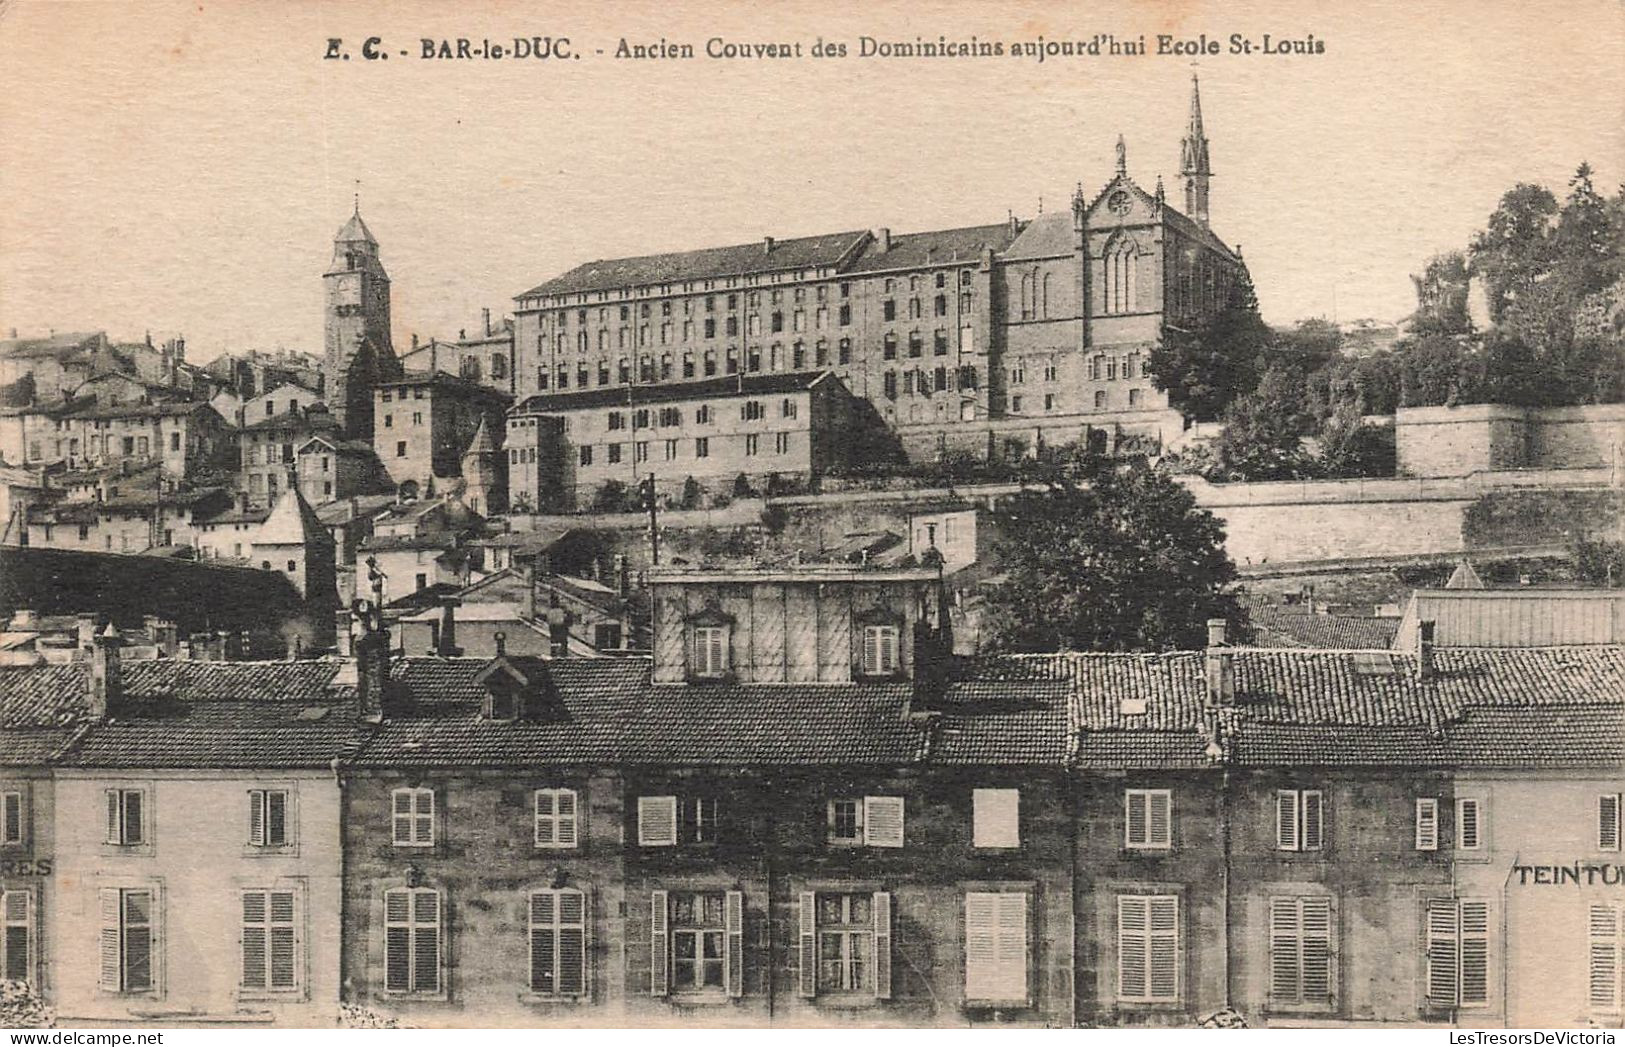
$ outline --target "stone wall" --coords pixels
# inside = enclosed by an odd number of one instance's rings
[[[1529,409],[1505,405],[1477,404],[1452,407],[1401,408],[1395,415],[1396,441],[1399,473],[1409,476],[1463,476],[1485,470],[1617,467],[1625,456],[1625,403]]]

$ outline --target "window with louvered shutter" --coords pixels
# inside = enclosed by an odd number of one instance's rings
[[[664,996],[670,992],[670,967],[671,949],[669,927],[669,907],[668,892],[661,890],[651,891],[650,928],[650,947],[651,995]]]
[[[1270,903],[1271,998],[1273,1003],[1289,1005],[1331,1006],[1334,979],[1331,968],[1333,950],[1333,921],[1331,899],[1324,896],[1274,897]]]
[[[1625,1009],[1625,904],[1611,903],[1592,903],[1589,908],[1587,965],[1588,973],[1588,1002],[1591,1012],[1615,1016]]]
[[[738,891],[727,891],[724,897],[724,914],[725,936],[724,964],[726,981],[725,987],[728,996],[737,998],[743,995],[743,970],[744,958],[743,935],[743,893]]]
[[[432,847],[434,842],[435,816],[435,794],[432,788],[400,788],[392,791],[393,842],[396,847]]]
[[[578,795],[573,789],[541,789],[534,792],[534,841],[537,848],[568,849],[577,847],[578,831],[577,817]]]
[[[299,967],[295,893],[290,890],[250,890],[242,892],[242,971],[241,986],[246,989],[266,991],[289,991],[297,988]]]
[[[1118,900],[1118,999],[1127,1002],[1150,1002],[1173,1001],[1179,999],[1179,924],[1177,896],[1119,895]]]
[[[1019,789],[973,789],[973,846],[977,848],[1016,848],[1020,847]]]
[[[249,842],[252,846],[273,848],[287,846],[290,841],[288,814],[290,805],[287,790],[250,790]]]
[[[1425,923],[1427,958],[1426,984],[1429,1003],[1437,1007],[1470,1007],[1487,1005],[1489,998],[1489,905],[1483,900],[1432,899],[1427,906]]]
[[[23,842],[24,813],[23,796],[20,791],[0,792],[0,845],[17,845]]]
[[[1622,795],[1617,793],[1599,795],[1597,805],[1597,845],[1599,850],[1608,851],[1617,851],[1621,849],[1621,807]]]
[[[1276,803],[1277,849],[1294,851],[1299,849],[1298,792],[1282,790],[1277,792]]]
[[[728,642],[728,627],[719,626],[698,626],[693,629],[693,674],[698,677],[713,678],[725,675],[728,670],[727,648]]]
[[[877,999],[889,999],[891,995],[892,897],[889,892],[875,892],[872,899],[873,920],[874,978],[874,993]]]
[[[32,894],[27,890],[17,889],[0,892],[0,978],[21,982],[32,982],[32,958],[33,940],[32,917]]]
[[[903,796],[874,796],[864,798],[864,825],[865,843],[875,847],[900,848],[904,846],[905,834],[905,805]]]
[[[677,798],[673,796],[641,796],[638,800],[638,841],[641,846],[675,846],[677,842]]]
[[[530,894],[530,991],[536,995],[569,999],[583,997],[587,990],[587,894],[579,889],[564,888],[535,891]]]
[[[799,926],[798,943],[798,994],[804,997],[816,996],[819,977],[817,946],[817,896],[815,892],[801,892],[799,898],[798,921]]]
[[[441,900],[438,892],[431,888],[401,888],[385,891],[385,987],[388,992],[434,994],[440,992]]]
[[[899,627],[891,625],[866,625],[863,630],[863,647],[862,666],[864,674],[874,676],[890,675],[898,672],[899,654]]]
[[[1320,851],[1323,846],[1324,827],[1323,814],[1323,795],[1320,791],[1308,790],[1301,793],[1301,813],[1300,817],[1301,835],[1301,850],[1306,851]]]
[[[1278,790],[1276,796],[1276,824],[1277,850],[1319,852],[1324,846],[1325,816],[1323,794],[1320,790]]]
[[[1463,797],[1457,799],[1456,810],[1457,848],[1461,850],[1475,851],[1483,848],[1482,799]]]
[[[1438,809],[1438,800],[1434,798],[1420,798],[1416,800],[1415,815],[1414,846],[1418,851],[1432,851],[1437,849],[1439,828]]]
[[[1171,790],[1140,790],[1125,790],[1125,848],[1130,849],[1165,850],[1171,847]]]
[[[1027,894],[1012,892],[969,892],[965,901],[965,993],[967,1000],[985,1003],[1007,1003],[1024,1002],[1027,996],[1028,941],[1027,936]]]
[[[133,847],[146,843],[145,822],[145,795],[142,789],[111,789],[106,791],[107,811],[107,831],[106,842],[113,845]]]

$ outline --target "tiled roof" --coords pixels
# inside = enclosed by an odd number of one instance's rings
[[[63,417],[78,419],[107,419],[131,417],[159,417],[189,414],[214,410],[207,402],[179,400],[165,403],[131,403],[85,406],[68,411]]]
[[[836,381],[827,370],[789,373],[742,375],[676,383],[624,386],[569,393],[540,394],[529,397],[514,409],[513,413],[545,414],[563,411],[607,407],[627,408],[670,402],[731,396],[779,395],[807,390],[827,377]]]
[[[270,417],[257,420],[243,426],[243,430],[307,429],[312,431],[338,429],[338,424],[331,414],[324,410],[312,410],[308,408],[293,408]]]
[[[518,295],[523,298],[635,287],[650,284],[714,279],[791,269],[837,266],[868,234],[863,230],[776,241],[758,240],[748,244],[588,262]]]
[[[930,762],[950,764],[1033,764],[1064,765],[1068,759],[1070,686],[1065,680],[985,680],[973,678],[953,681],[940,701],[931,707],[939,713],[931,735]]]
[[[59,727],[75,723],[82,712],[84,697],[88,690],[88,666],[83,663],[64,665],[18,666],[0,666],[0,736],[15,728],[34,727]]]
[[[891,234],[889,248],[882,253],[877,242],[871,241],[862,253],[845,271],[858,273],[939,265],[952,262],[973,262],[979,259],[984,247],[991,248],[995,253],[1003,251],[1016,237],[1017,232],[1009,221],[995,224],[908,234]]]
[[[1250,624],[1253,630],[1253,641],[1260,646],[1374,650],[1391,647],[1399,628],[1399,618],[1323,614],[1255,607],[1249,609]]]

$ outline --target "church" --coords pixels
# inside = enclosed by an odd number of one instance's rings
[[[355,211],[335,237],[333,258],[323,278],[326,289],[323,362],[327,403],[345,439],[372,440],[374,391],[379,382],[400,376],[401,369],[392,346],[390,316],[390,280],[379,256],[379,244],[360,216],[358,203]]]
[[[1190,329],[1222,307],[1244,265],[1239,251],[1212,231],[1210,209],[1211,164],[1198,84],[1193,76],[1179,172],[1179,207],[1158,178],[1148,189],[1131,175],[1126,143],[1119,136],[1113,175],[1092,194],[1079,185],[1067,210],[973,227],[910,233],[876,228],[654,255],[587,262],[516,296],[514,385],[518,400],[626,387],[829,370],[879,417],[911,460],[929,461],[951,454],[1012,458],[1050,446],[1087,442],[1102,450],[1158,449],[1184,430],[1185,421],[1147,371],[1150,352],[1169,329]],[[680,430],[655,434],[670,441],[686,435]]]

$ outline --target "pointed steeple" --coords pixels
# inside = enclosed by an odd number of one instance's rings
[[[1204,133],[1197,76],[1193,73],[1190,109],[1187,130],[1181,146],[1181,174],[1184,184],[1186,214],[1206,226],[1209,219],[1209,181],[1211,177],[1208,140]]]
[[[1126,175],[1126,144],[1123,136],[1120,132],[1116,144],[1116,162],[1115,173],[1119,176]]]

